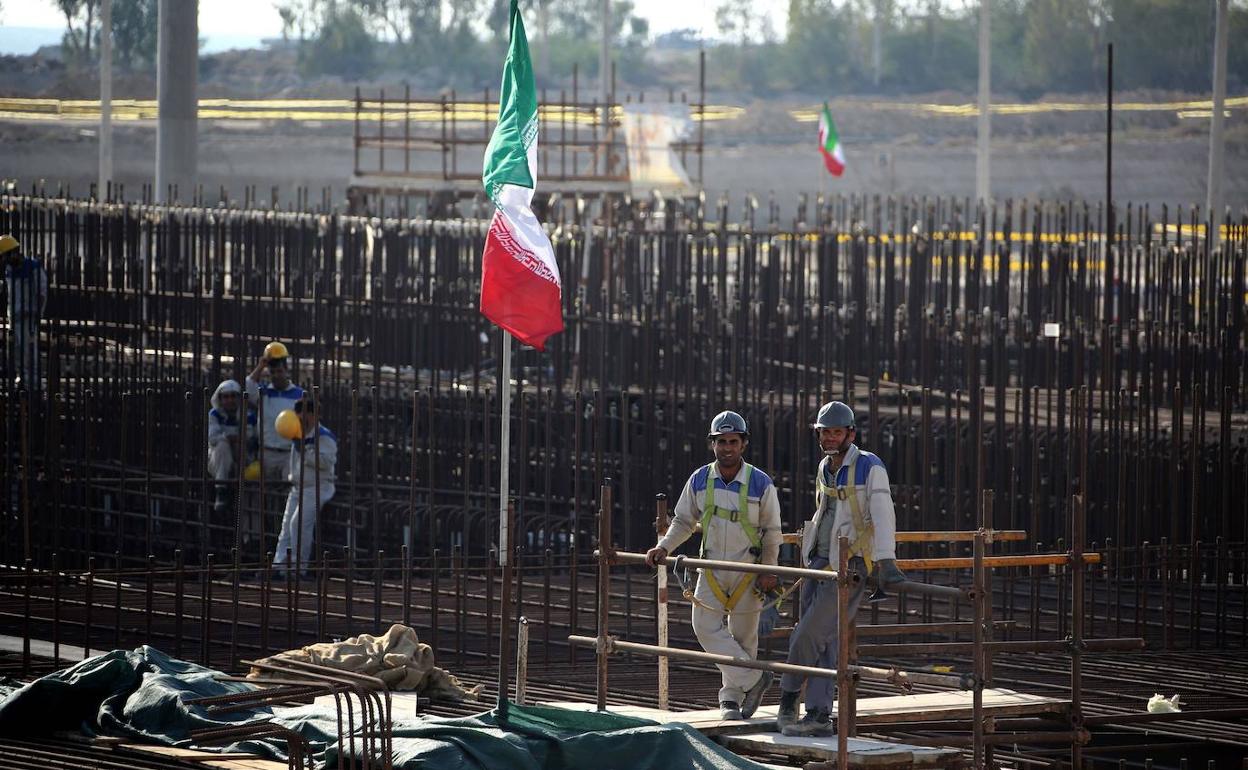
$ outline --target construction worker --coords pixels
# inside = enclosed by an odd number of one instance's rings
[[[308,398],[296,402],[293,409],[279,413],[274,427],[288,442],[287,478],[291,484],[273,563],[280,571],[287,562],[287,551],[297,555],[299,565],[306,570],[310,564],[316,522],[325,506],[335,494],[336,436],[319,422],[315,404]]]
[[[283,411],[293,409],[295,403],[304,397],[304,389],[292,383],[288,349],[283,343],[275,341],[267,345],[262,356],[252,371],[244,380],[249,402],[256,408],[262,422],[257,426],[261,444],[259,456],[264,480],[279,481],[285,478],[290,449],[289,441],[278,434],[274,427],[277,416]],[[267,369],[268,379],[262,382],[260,378]]]
[[[782,535],[778,495],[769,475],[743,461],[749,435],[746,422],[737,412],[723,411],[711,421],[707,440],[716,460],[695,470],[684,486],[674,510],[674,518],[666,534],[646,553],[647,564],[653,567],[693,534],[699,522],[702,530],[699,558],[776,566]],[[777,576],[702,569],[694,589],[692,617],[695,634],[705,651],[743,659],[756,658],[761,593],[776,588]],[[718,695],[724,720],[748,718],[756,710],[773,678],[771,672],[720,665],[722,685]]]
[[[208,470],[215,482],[225,482],[230,480],[236,468],[245,467],[248,451],[254,451],[256,417],[253,411],[243,415],[241,402],[242,388],[235,380],[229,379],[220,383],[210,398],[211,408],[207,417]],[[214,510],[220,513],[230,510],[231,491],[226,484],[218,483],[216,487]]]
[[[15,378],[15,388],[36,391],[41,390],[40,363],[38,350],[39,324],[45,309],[47,297],[47,275],[39,260],[23,256],[20,244],[13,235],[0,235],[0,259],[4,260],[7,289],[7,317],[10,334],[11,350],[10,354],[11,370],[10,376]]]
[[[839,538],[847,537],[851,547],[850,570],[864,579],[851,586],[846,623],[852,621],[863,599],[869,575],[883,588],[906,579],[897,566],[895,550],[896,519],[887,470],[879,457],[855,446],[856,426],[854,411],[843,402],[833,401],[822,405],[812,426],[824,455],[817,470],[816,514],[803,530],[802,555],[806,567],[821,570],[839,562]],[[834,581],[803,581],[800,619],[790,638],[788,663],[835,669],[839,647],[838,587]],[[776,724],[785,736],[820,736],[834,734],[831,712],[835,699],[835,680],[825,677],[806,677],[787,673],[781,677],[781,697]],[[806,714],[797,722],[797,704],[804,681],[806,688]]]

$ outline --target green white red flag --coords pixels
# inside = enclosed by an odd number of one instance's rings
[[[537,179],[538,106],[533,71],[518,0],[510,0],[510,46],[503,70],[498,121],[484,155],[483,187],[496,206],[483,253],[480,304],[481,313],[524,343],[540,350],[548,337],[563,330],[561,280],[551,241],[530,207]]]
[[[826,168],[833,175],[838,177],[842,175],[845,169],[845,158],[838,134],[828,106],[825,101],[819,121],[819,144]]]

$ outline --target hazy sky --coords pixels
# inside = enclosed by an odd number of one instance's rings
[[[280,18],[272,3],[261,0],[201,0],[199,4],[200,36],[209,40],[208,50],[221,47],[212,38],[241,40],[280,36],[281,30]],[[652,34],[658,34],[680,28],[692,28],[709,37],[717,35],[714,19],[714,10],[719,0],[634,0],[635,12],[649,21]],[[64,29],[64,20],[50,0],[22,0],[5,4],[0,16],[0,26],[9,27]],[[756,12],[767,14],[775,31],[782,35],[788,0],[753,0]]]

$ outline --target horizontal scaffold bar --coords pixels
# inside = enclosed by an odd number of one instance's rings
[[[632,652],[671,658],[696,661],[783,673],[792,673],[802,676],[837,677],[837,670],[770,661],[763,661],[752,659],[738,659],[726,655],[619,640],[614,637],[607,637],[603,642],[608,653],[619,652]],[[970,674],[946,675],[923,672],[905,672],[892,668],[851,665],[847,671],[862,678],[890,682],[907,691],[916,683],[961,689],[970,689],[973,685],[973,678]],[[599,637],[571,635],[567,638],[571,644],[597,648],[599,644]]]
[[[771,574],[783,577],[800,578],[809,578],[819,580],[834,580],[838,578],[838,572],[830,570],[819,570],[803,568],[694,558],[690,557],[670,555],[657,561],[661,564],[669,564],[674,567],[685,566],[715,570],[742,572],[757,574]],[[612,562],[622,564],[645,564],[646,560],[645,554],[617,551],[610,555]],[[859,579],[856,575],[851,575],[850,579],[855,582]],[[599,557],[599,551],[594,552],[595,559]]]

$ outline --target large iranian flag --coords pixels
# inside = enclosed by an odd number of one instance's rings
[[[841,176],[845,169],[845,158],[838,134],[828,106],[825,101],[819,120],[819,145],[827,170],[835,176]]]
[[[532,67],[523,22],[516,0],[510,0],[510,46],[503,70],[498,123],[485,152],[483,182],[487,193],[496,206],[483,253],[480,312],[523,343],[542,350],[548,337],[563,330],[560,275],[550,240],[530,208],[536,182],[538,107]]]

